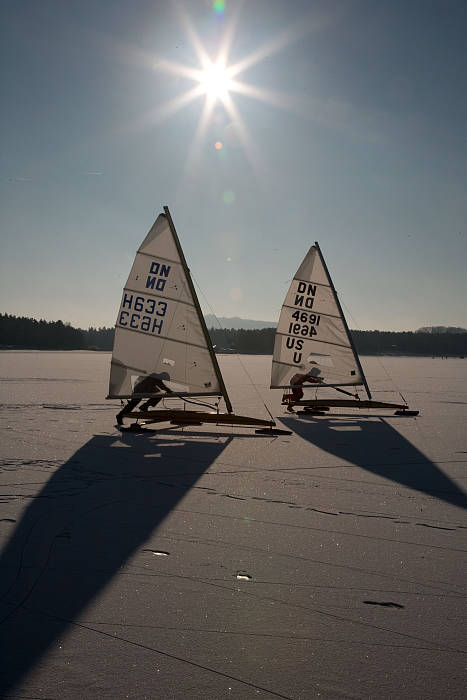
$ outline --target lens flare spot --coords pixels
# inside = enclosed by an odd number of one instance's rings
[[[212,6],[215,13],[221,15],[224,13],[225,9],[225,0],[213,0]]]
[[[230,205],[234,203],[236,199],[235,193],[231,190],[225,190],[223,194],[223,200],[225,204]]]
[[[216,150],[220,150],[224,147],[223,146],[222,142],[218,141],[215,144],[215,148]]]
[[[226,260],[227,262],[231,262],[232,258],[231,257],[227,257]]]

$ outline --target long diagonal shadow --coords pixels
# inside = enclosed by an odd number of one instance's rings
[[[467,498],[465,492],[439,468],[396,430],[383,417],[375,421],[373,416],[366,420],[360,417],[340,416],[327,416],[318,418],[282,418],[282,422],[300,436],[329,453],[348,461],[372,473],[462,508],[467,508]]]
[[[179,433],[176,440],[160,434],[156,436],[128,435],[123,437],[95,436],[58,469],[25,511],[5,547],[0,559],[0,635],[3,652],[3,676],[1,686],[4,693],[15,687],[64,630],[112,579],[134,552],[144,544],[157,527],[228,445],[233,436],[217,434],[213,440],[208,434],[194,438]],[[254,436],[242,435],[242,439]]]

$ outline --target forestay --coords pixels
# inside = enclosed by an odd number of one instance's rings
[[[160,214],[139,249],[124,289],[116,324],[108,398],[127,398],[138,396],[134,391],[135,384],[145,377],[152,375],[159,378],[176,394],[186,396],[223,395],[222,380],[212,348],[208,346],[207,332],[194,293],[193,287],[168,210],[165,214]]]
[[[320,385],[335,386],[360,385],[365,382],[360,363],[352,344],[349,331],[328,272],[317,243],[308,252],[293,279],[283,304],[275,337],[271,379],[271,388],[288,388],[294,374],[309,372],[312,368],[316,368],[315,376],[319,378]]]

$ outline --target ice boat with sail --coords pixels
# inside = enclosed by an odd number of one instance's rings
[[[282,307],[275,337],[271,376],[271,389],[284,389],[282,402],[290,412],[297,406],[302,407],[305,413],[320,413],[335,407],[366,409],[395,409],[395,413],[401,415],[417,415],[419,411],[411,411],[405,401],[401,404],[378,401],[373,399],[335,289],[318,243],[314,243],[303,260],[291,283]],[[364,387],[368,399],[361,399],[356,391],[349,391],[350,387]],[[333,392],[328,389],[334,390],[341,395],[337,398],[329,397]],[[313,389],[312,397],[305,397],[305,391],[309,392]],[[317,398],[324,393],[330,398]]]
[[[168,207],[164,207],[164,213],[160,214],[138,250],[124,289],[116,323],[110,375],[108,399],[126,399],[127,403],[117,416],[117,422],[124,429],[124,419],[136,420],[132,428],[137,429],[142,425],[167,421],[176,425],[199,425],[205,423],[272,428],[275,421],[234,414],[189,271]],[[227,412],[219,412],[220,399],[225,401]],[[187,410],[186,406],[194,403],[198,410]],[[165,408],[154,409],[160,402]],[[144,401],[137,410],[139,401]]]

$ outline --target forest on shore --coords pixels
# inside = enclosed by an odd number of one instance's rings
[[[76,328],[59,320],[54,322],[5,314],[0,314],[0,349],[77,350],[111,351],[113,346],[114,328],[95,328],[91,327],[86,330]],[[358,353],[362,355],[392,354],[399,355],[444,356],[467,357],[467,332],[462,329],[447,329],[437,328],[410,332],[368,331],[353,330],[351,334]],[[209,333],[216,352],[220,353],[231,352],[242,354],[264,354],[271,355],[273,351],[275,328],[251,329],[218,329],[210,328]]]

